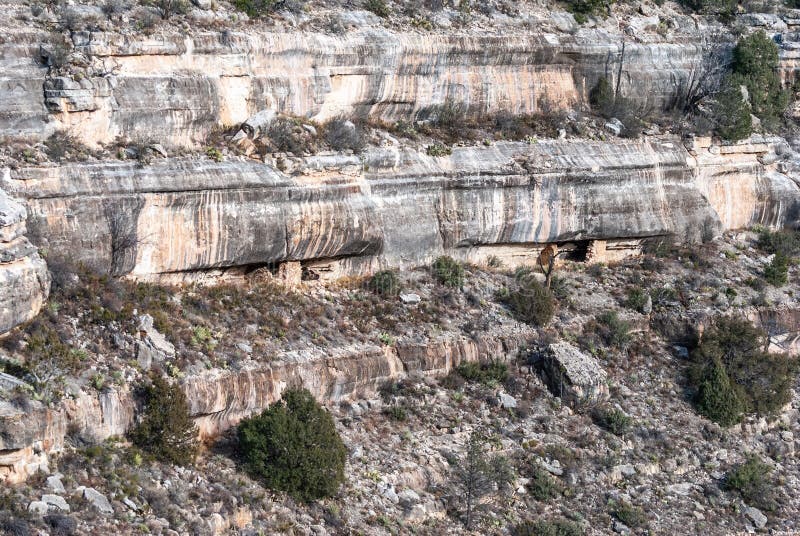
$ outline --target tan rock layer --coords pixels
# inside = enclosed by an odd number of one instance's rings
[[[26,239],[26,211],[24,206],[9,197],[0,188],[0,336],[17,325],[31,319],[38,313],[49,292],[50,279],[45,262],[39,255],[36,248]]]
[[[294,160],[291,175],[252,161],[237,160],[215,163],[203,158],[165,160],[143,168],[122,161],[23,169],[7,174],[0,187],[28,201],[31,226],[52,255],[62,255],[117,274],[127,273],[142,278],[299,261],[303,266],[334,276],[370,272],[381,266],[405,267],[426,263],[444,252],[472,262],[499,251],[521,264],[534,262],[541,244],[608,240],[619,246],[642,237],[670,234],[697,239],[707,228],[713,233],[754,224],[779,225],[796,218],[800,191],[792,178],[777,171],[778,164],[765,164],[779,140],[721,148],[696,144],[688,150],[674,137],[637,142],[543,141],[536,143],[498,143],[492,146],[454,148],[451,157],[433,158],[412,149],[373,148],[359,158],[320,156]],[[361,163],[353,173],[353,159]]]
[[[295,353],[267,363],[252,363],[251,368],[235,372],[216,370],[197,376],[189,376],[182,383],[202,439],[211,439],[238,423],[244,417],[259,412],[278,399],[286,386],[304,386],[323,402],[334,403],[373,395],[382,382],[400,379],[412,374],[433,375],[445,374],[464,361],[513,360],[530,341],[531,333],[526,327],[484,335],[476,340],[460,337],[415,344],[400,344],[395,347],[359,347],[336,350],[332,353]],[[83,394],[54,408],[37,407],[26,411],[8,406],[0,414],[0,481],[19,482],[46,463],[46,454],[62,449],[67,432],[84,442],[98,442],[115,435],[123,435],[134,423],[136,407],[130,391],[108,391],[94,395]]]
[[[370,117],[391,121],[412,119],[421,109],[451,99],[466,104],[473,115],[498,112],[531,113],[547,109],[573,109],[585,106],[588,93],[602,75],[617,78],[624,36],[587,28],[575,34],[516,33],[473,35],[392,32],[381,28],[363,28],[340,36],[300,32],[276,34],[259,31],[196,32],[191,38],[179,33],[144,37],[98,32],[73,32],[74,51],[83,54],[94,75],[79,77],[49,71],[37,60],[42,51],[53,47],[52,36],[26,28],[16,28],[0,45],[0,118],[0,135],[40,139],[57,128],[66,128],[90,144],[111,142],[118,136],[153,138],[165,144],[200,144],[212,127],[237,125],[257,112],[265,109],[323,120],[340,115]],[[620,92],[646,108],[664,108],[679,92],[702,62],[702,43],[627,42]]]

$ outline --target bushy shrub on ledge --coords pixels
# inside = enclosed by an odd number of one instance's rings
[[[334,495],[344,480],[344,467],[346,459],[346,449],[336,429],[331,415],[317,403],[309,391],[302,389],[291,389],[284,392],[281,400],[273,404],[261,414],[243,420],[238,427],[239,450],[246,471],[272,489],[284,491],[303,501],[310,501]]]
[[[432,268],[434,277],[441,283],[447,286],[452,287],[459,288],[463,286],[465,273],[463,265],[451,257],[447,256],[440,256],[434,262]]]
[[[198,449],[198,432],[190,416],[186,395],[178,384],[171,384],[160,375],[152,374],[148,383],[139,390],[144,402],[142,418],[129,434],[132,443],[147,453],[162,461],[182,465],[191,464],[195,459]]]
[[[688,377],[690,384],[696,389],[695,404],[700,413],[723,426],[729,426],[741,421],[744,414],[750,413],[764,415],[775,413],[790,400],[791,389],[798,371],[798,359],[789,356],[766,353],[768,339],[766,333],[743,318],[729,317],[719,317],[706,329],[698,346],[692,353]]]

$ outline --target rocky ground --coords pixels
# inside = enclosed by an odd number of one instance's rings
[[[727,534],[746,531],[794,532],[798,529],[800,478],[796,456],[800,403],[797,393],[779,415],[750,419],[726,430],[695,414],[684,377],[686,365],[682,325],[701,325],[716,314],[755,314],[765,308],[781,310],[786,319],[797,309],[796,272],[790,271],[790,284],[779,289],[765,284],[760,277],[769,258],[755,247],[755,233],[742,233],[691,248],[653,246],[652,253],[611,266],[566,262],[555,283],[560,305],[554,321],[532,338],[536,346],[566,341],[607,375],[608,405],[630,417],[619,430],[595,418],[590,406],[570,404],[553,394],[531,363],[531,350],[524,351],[510,366],[507,381],[469,382],[454,373],[444,378],[411,378],[384,387],[368,399],[329,407],[349,451],[346,483],[336,497],[307,506],[270,491],[237,470],[235,451],[229,437],[208,445],[195,467],[181,468],[150,461],[120,439],[89,447],[76,440],[50,463],[50,471],[0,492],[0,520],[8,533],[89,534],[435,534],[467,532],[460,522],[464,502],[455,477],[469,433],[478,429],[488,436],[491,453],[507,456],[514,470],[514,483],[487,495],[472,534],[508,534],[520,521],[568,519],[588,534]],[[178,319],[169,335],[182,357],[179,374],[192,374],[192,367],[206,359],[238,361],[242,342],[269,350],[318,344],[339,345],[351,339],[378,337],[387,345],[430,329],[461,330],[466,337],[482,323],[516,323],[494,296],[498,289],[513,282],[513,275],[501,267],[469,267],[464,291],[446,290],[422,270],[401,275],[407,291],[418,293],[429,316],[411,317],[397,307],[408,307],[399,299],[385,299],[392,312],[370,318],[366,333],[332,325],[287,325],[290,336],[267,334],[259,346],[230,315],[278,311],[281,298],[257,303],[231,302],[232,287],[196,293],[207,299],[206,321],[215,343],[192,341],[191,330]],[[94,320],[72,332],[72,343],[85,336],[85,385],[98,375],[134,379],[139,374],[122,349],[100,351],[101,334],[126,331],[124,324],[97,325],[98,309]],[[726,472],[755,453],[772,467],[773,510],[758,509],[722,486]],[[301,301],[303,307],[328,305],[334,318],[346,323],[356,309],[346,300],[360,284],[348,281],[339,289],[310,288]],[[49,310],[62,324],[80,326],[86,303],[59,304],[56,291]],[[610,311],[617,312],[626,336],[615,339],[601,316]],[[30,332],[3,343],[8,348],[30,341]],[[636,304],[630,297],[638,288],[652,297]],[[301,296],[290,291],[274,292],[275,296]],[[777,341],[793,350],[791,338]],[[171,319],[182,316],[164,307]],[[158,287],[149,287],[148,295],[158,295]],[[251,322],[267,326],[260,315]],[[179,295],[185,305],[190,292]]]

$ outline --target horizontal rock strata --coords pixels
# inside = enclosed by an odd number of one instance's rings
[[[451,100],[465,104],[472,115],[499,112],[518,113],[585,107],[589,92],[601,76],[621,77],[620,92],[645,108],[663,108],[675,98],[703,63],[704,45],[700,42],[626,42],[623,70],[617,68],[623,57],[623,36],[600,30],[582,29],[573,34],[532,33],[528,32],[474,35],[397,33],[378,27],[367,27],[340,35],[298,32],[278,34],[259,31],[197,32],[192,38],[182,34],[134,36],[100,32],[73,32],[65,51],[79,55],[89,67],[90,76],[77,77],[46,67],[49,58],[66,48],[48,33],[16,28],[0,47],[0,135],[39,139],[57,128],[68,129],[89,144],[112,142],[119,135],[181,145],[199,144],[213,127],[237,125],[263,109],[324,120],[341,115],[371,117],[388,121],[408,120],[428,106]]]
[[[361,156],[318,156],[290,161],[286,173],[264,164],[239,159],[218,163],[205,159],[174,159],[143,167],[124,162],[73,164],[50,168],[28,168],[6,173],[0,188],[28,201],[30,224],[52,255],[62,255],[112,273],[146,278],[238,267],[255,267],[299,260],[305,268],[330,276],[367,273],[381,266],[406,267],[426,263],[444,252],[477,263],[494,254],[513,264],[532,263],[542,244],[610,241],[611,246],[592,249],[597,253],[628,245],[631,239],[669,234],[698,239],[707,228],[712,232],[755,224],[776,225],[795,219],[800,190],[791,176],[779,172],[778,140],[765,140],[727,147],[712,146],[708,140],[696,140],[687,147],[674,137],[637,142],[542,141],[537,143],[498,143],[492,146],[454,148],[452,156],[435,159],[413,149],[374,148]]]
[[[26,239],[26,211],[24,206],[10,198],[0,188],[0,335],[13,327],[32,318],[37,314],[49,292],[50,278],[44,261],[39,255],[36,248]]]
[[[386,381],[400,379],[410,375],[444,375],[463,361],[512,360],[532,338],[531,329],[508,328],[473,339],[454,337],[414,344],[400,343],[394,347],[354,347],[316,353],[293,353],[279,356],[272,362],[254,362],[246,369],[235,371],[211,370],[199,375],[190,375],[183,382],[191,413],[198,425],[201,438],[209,439],[232,427],[244,417],[260,411],[278,399],[287,386],[304,385],[321,401],[336,403],[371,395]],[[18,408],[9,403],[0,403],[0,482],[20,482],[47,462],[47,453],[62,449],[67,432],[79,441],[92,443],[127,432],[134,420],[135,403],[130,392],[110,389],[98,394],[81,394],[53,408],[35,407],[28,409]]]

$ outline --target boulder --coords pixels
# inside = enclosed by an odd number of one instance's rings
[[[617,118],[613,118],[604,124],[606,130],[607,130],[616,136],[620,136],[622,131],[624,127],[623,123]]]
[[[113,513],[113,509],[107,497],[93,488],[85,488],[83,491],[83,497],[95,508],[102,513],[107,514]]]
[[[265,133],[276,116],[275,110],[271,109],[267,109],[258,112],[242,123],[241,130],[248,136],[252,138],[256,138]]]
[[[756,529],[761,529],[765,527],[768,520],[766,516],[758,508],[746,506],[743,510],[745,515],[753,524]]]
[[[59,495],[51,494],[44,494],[41,498],[41,502],[45,503],[49,506],[51,506],[62,511],[69,512],[70,508],[65,499]]]
[[[414,293],[401,293],[400,298],[403,303],[410,304],[416,304],[421,302],[421,298],[418,294]]]
[[[48,513],[49,508],[48,504],[42,501],[32,501],[28,506],[28,512],[37,515],[42,516]]]
[[[139,317],[138,335],[136,355],[139,364],[144,370],[149,369],[153,361],[163,361],[176,355],[176,351],[173,345],[159,332],[154,328],[152,315],[144,314]]]
[[[517,407],[517,402],[515,398],[511,396],[506,393],[499,393],[498,396],[499,403],[502,408],[512,409]]]
[[[51,490],[56,493],[65,493],[66,490],[61,480],[60,475],[54,475],[47,477],[46,482],[47,487]]]
[[[545,349],[536,349],[531,356],[533,363],[539,371],[544,382],[555,396],[561,397],[564,402],[573,407],[585,404],[597,404],[609,398],[609,392],[607,382],[607,375],[597,360],[567,342],[560,342],[548,345]]]

